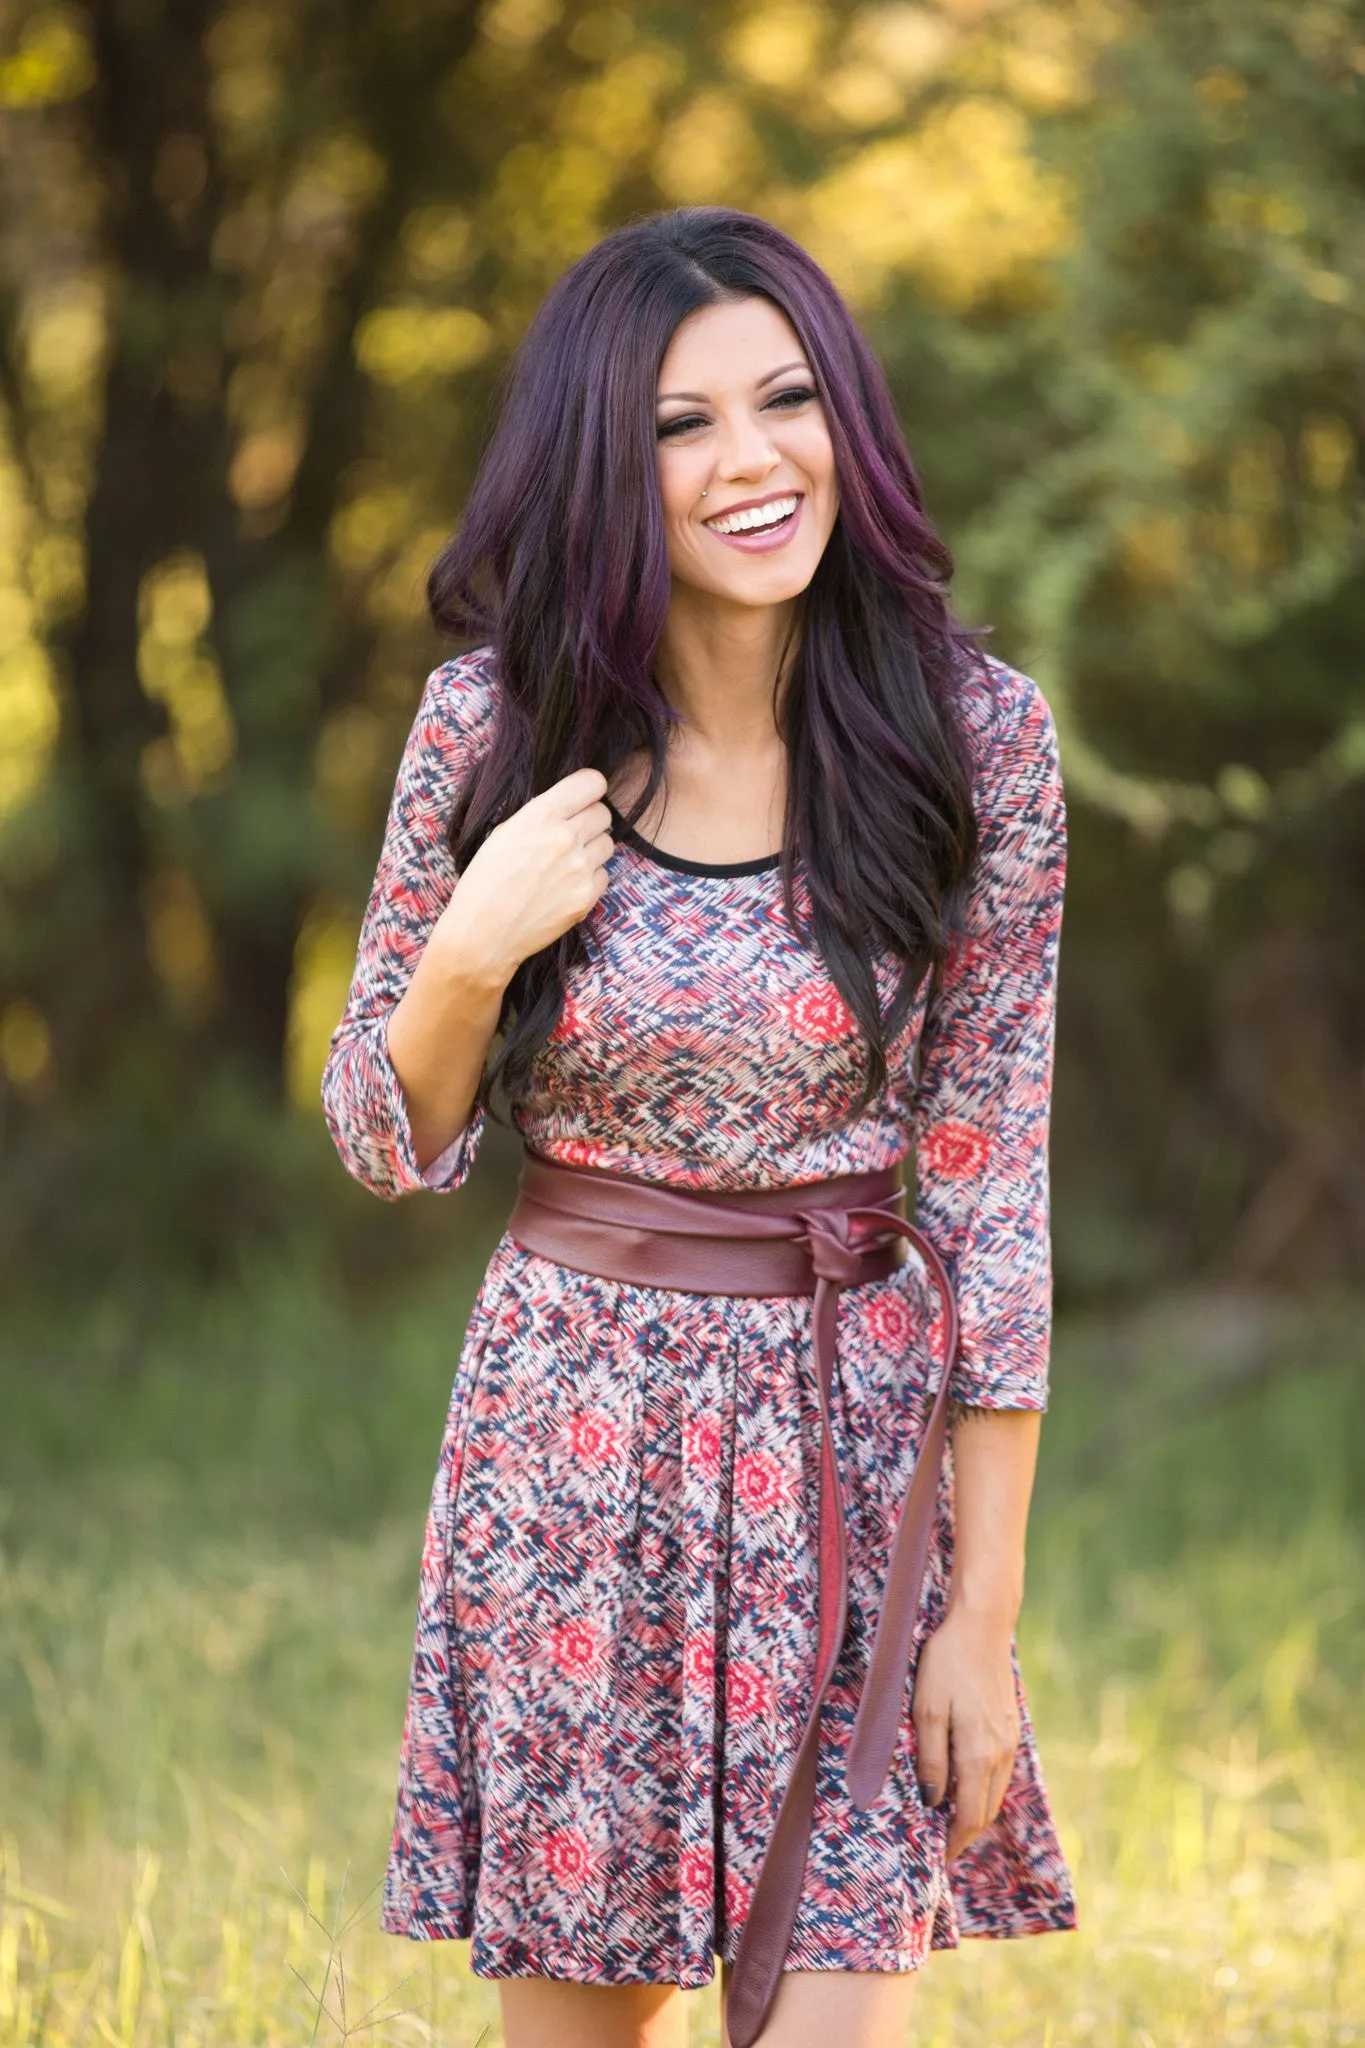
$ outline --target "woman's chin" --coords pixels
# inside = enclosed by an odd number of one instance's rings
[[[693,591],[700,597],[709,596],[719,602],[763,610],[789,602],[808,588],[818,563],[816,558],[790,562],[753,562],[743,564],[736,574],[707,580],[704,585],[693,585]]]

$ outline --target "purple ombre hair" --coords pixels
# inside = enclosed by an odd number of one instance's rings
[[[809,940],[863,1029],[868,1053],[859,1113],[887,1079],[886,1048],[906,1019],[920,984],[942,958],[977,850],[971,756],[957,701],[975,643],[949,616],[950,555],[930,523],[881,368],[834,284],[802,248],[768,221],[733,209],[700,206],[635,219],[594,246],[551,288],[503,378],[499,416],[475,479],[462,524],[435,563],[427,587],[433,619],[447,633],[494,647],[500,706],[492,742],[454,805],[448,840],[461,869],[497,823],[572,770],[591,764],[609,776],[629,753],[647,752],[652,771],[626,822],[644,815],[665,777],[668,732],[677,719],[653,675],[671,590],[657,469],[656,391],[663,357],[680,322],[715,302],[762,295],[785,313],[807,353],[833,445],[841,504],[830,541],[794,616],[791,672],[781,714],[790,767],[782,868],[788,915],[800,926],[792,885],[799,856],[811,894]],[[520,967],[504,1002],[501,1045],[479,1092],[486,1108],[497,1083],[514,1103],[561,1010],[565,973],[585,955],[578,925]],[[879,949],[903,964],[884,1013],[874,967]]]

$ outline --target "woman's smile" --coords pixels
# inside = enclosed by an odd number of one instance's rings
[[[757,501],[747,500],[723,513],[711,515],[703,522],[707,529],[727,545],[749,552],[766,552],[784,546],[796,532],[800,523],[804,494],[790,492],[777,494]]]

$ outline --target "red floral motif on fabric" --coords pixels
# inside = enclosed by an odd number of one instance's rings
[[[542,1845],[542,1854],[546,1868],[556,1884],[565,1892],[575,1894],[581,1892],[589,1882],[593,1873],[592,1859],[588,1843],[582,1834],[572,1829],[562,1829],[546,1837]]]
[[[596,1667],[600,1651],[598,1636],[592,1624],[586,1621],[576,1620],[559,1625],[550,1631],[549,1640],[551,1658],[556,1667],[567,1676],[580,1677],[589,1675]]]
[[[732,1659],[727,1666],[725,1680],[726,1713],[729,1720],[739,1724],[770,1711],[773,1703],[772,1687],[765,1674],[746,1662]]]
[[[722,1451],[722,1437],[718,1420],[710,1415],[695,1418],[688,1424],[684,1436],[684,1459],[704,1477],[714,1477],[720,1470]]]
[[[828,1043],[844,1038],[857,1031],[857,1025],[841,994],[832,982],[822,981],[803,988],[784,1004],[784,1014],[794,1030],[805,1040],[814,1044]]]
[[[919,1141],[918,1159],[929,1172],[954,1180],[968,1180],[978,1173],[989,1155],[990,1145],[986,1134],[964,1123],[947,1122],[924,1130]]]
[[[683,1897],[693,1906],[710,1907],[714,1886],[714,1857],[708,1849],[694,1847],[683,1851],[679,1863],[679,1886]]]
[[[621,1448],[621,1431],[609,1415],[596,1411],[587,1411],[570,1419],[567,1432],[572,1451],[586,1470],[595,1472],[603,1469],[619,1456]]]
[[[753,1512],[760,1513],[785,1501],[789,1496],[787,1477],[780,1463],[764,1451],[755,1451],[736,1459],[734,1471],[734,1485],[736,1493]]]
[[[914,1313],[904,1294],[898,1291],[883,1293],[868,1306],[867,1317],[868,1327],[876,1339],[892,1354],[899,1354],[912,1341],[916,1328]]]
[[[593,1166],[599,1163],[599,1148],[590,1141],[581,1139],[565,1141],[557,1150],[556,1156],[563,1164],[583,1166]]]
[[[724,1879],[724,1892],[727,1920],[732,1928],[740,1926],[747,1914],[752,1893],[752,1885],[740,1877],[735,1871],[727,1869]]]
[[[706,1637],[697,1637],[688,1642],[683,1659],[683,1674],[688,1687],[695,1693],[703,1693],[713,1688],[715,1675],[715,1653],[713,1640]]]
[[[563,997],[559,1016],[554,1026],[553,1037],[570,1043],[580,1035],[582,1027],[580,1012],[573,996],[567,993]]]

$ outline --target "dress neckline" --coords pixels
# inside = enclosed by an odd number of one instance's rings
[[[657,865],[673,871],[707,877],[723,877],[746,876],[777,869],[782,859],[781,850],[749,861],[729,863],[709,863],[696,861],[668,853],[644,838],[633,828],[625,826],[622,816],[613,804],[608,802],[614,836]]]

